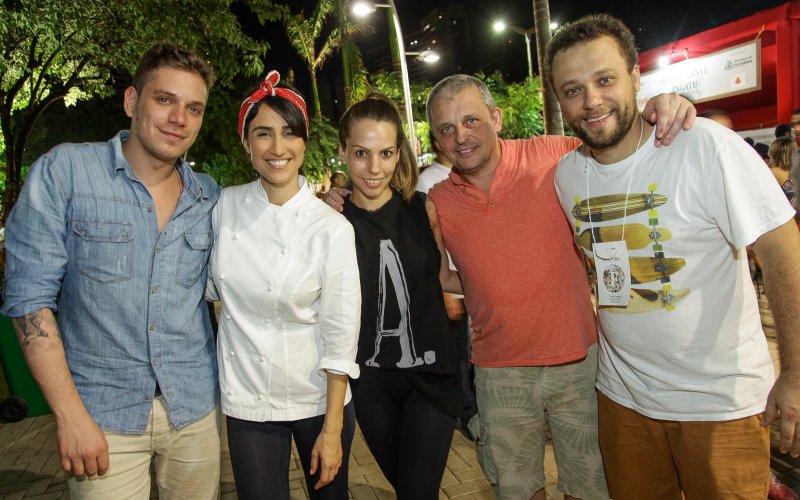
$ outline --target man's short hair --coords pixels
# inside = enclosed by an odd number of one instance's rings
[[[203,79],[209,92],[216,78],[209,63],[193,52],[172,44],[162,43],[154,46],[143,55],[134,75],[133,86],[137,93],[141,93],[143,88],[154,71],[164,66],[196,73]]]
[[[776,138],[791,137],[794,130],[791,124],[779,124],[775,129],[774,134]]]
[[[730,117],[726,111],[720,109],[714,108],[715,109],[710,109],[696,115],[699,117],[710,119],[712,119],[715,117]]]
[[[447,77],[438,82],[431,92],[426,103],[426,112],[428,121],[433,131],[432,114],[432,110],[433,102],[441,97],[445,94],[450,95],[456,95],[469,87],[473,87],[480,93],[483,102],[487,107],[491,113],[497,108],[491,92],[484,82],[473,76],[462,74],[455,74]]]
[[[606,14],[591,14],[567,24],[558,29],[548,45],[545,60],[545,71],[552,84],[552,67],[554,59],[559,53],[577,45],[587,43],[604,36],[609,36],[617,42],[621,54],[626,61],[629,73],[638,62],[638,51],[634,36],[626,26],[618,19]]]

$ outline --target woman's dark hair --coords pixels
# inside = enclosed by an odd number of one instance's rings
[[[394,103],[382,94],[372,94],[363,100],[352,105],[344,114],[339,124],[339,141],[342,148],[347,149],[347,140],[354,124],[362,120],[367,119],[379,122],[387,122],[393,124],[396,130],[396,143],[400,157],[396,168],[390,181],[390,186],[400,193],[404,200],[410,200],[414,193],[419,176],[415,155],[404,133],[400,115]]]
[[[255,104],[245,118],[243,124],[244,137],[248,137],[250,124],[257,114],[261,106],[268,106],[282,117],[286,122],[293,133],[297,136],[303,139],[305,143],[308,143],[309,137],[305,118],[303,114],[292,102],[279,96],[267,95]],[[302,97],[304,97],[298,91],[293,88],[279,84],[276,88],[288,88]],[[259,87],[253,87],[247,95],[250,96]]]

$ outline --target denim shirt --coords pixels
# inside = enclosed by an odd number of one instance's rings
[[[214,337],[203,295],[212,240],[211,212],[221,190],[210,176],[194,173],[183,160],[177,165],[184,187],[174,213],[160,233],[153,198],[133,172],[121,149],[129,133],[123,130],[107,143],[58,145],[32,165],[19,198],[7,221],[5,302],[0,312],[11,317],[20,317],[48,307],[56,312],[69,368],[84,405],[103,431],[127,434],[143,434],[147,426],[157,382],[168,405],[171,422],[179,429],[211,413],[219,400]]]

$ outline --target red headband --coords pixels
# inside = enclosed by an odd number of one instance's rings
[[[268,95],[280,97],[287,100],[300,110],[305,120],[307,136],[308,135],[309,123],[305,101],[298,94],[287,88],[282,87],[278,88],[275,87],[281,79],[278,71],[272,70],[267,75],[256,90],[248,98],[243,101],[240,110],[238,124],[238,132],[243,143],[245,139],[244,134],[244,123],[246,118],[256,104]]]

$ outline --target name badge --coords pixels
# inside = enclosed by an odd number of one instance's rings
[[[631,283],[630,265],[626,242],[621,240],[612,242],[596,242],[592,244],[595,267],[597,275],[598,301],[598,306],[610,306],[625,307],[629,304]]]

